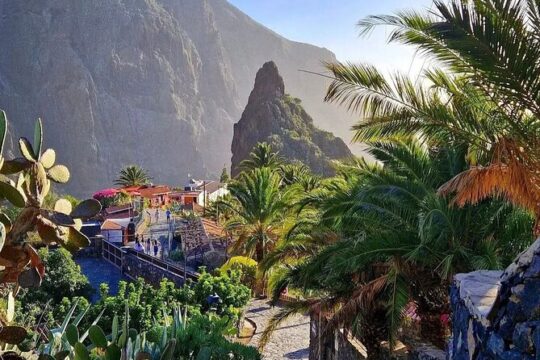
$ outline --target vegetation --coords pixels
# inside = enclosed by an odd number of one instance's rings
[[[230,177],[226,167],[224,166],[221,173],[220,178],[220,182],[223,183],[227,183],[230,179]]]
[[[229,273],[232,271],[240,271],[241,275],[241,282],[250,288],[254,288],[257,274],[257,262],[249,257],[239,256],[235,256],[231,258],[219,269],[221,273]]]
[[[259,143],[255,146],[250,154],[250,158],[243,160],[240,164],[240,169],[246,171],[254,169],[266,167],[267,168],[274,168],[282,164],[283,160],[277,153],[273,152],[271,147],[268,143],[262,142],[264,143]]]
[[[168,257],[171,260],[177,262],[183,261],[184,259],[184,254],[181,250],[175,249],[177,250],[170,251]]]
[[[335,78],[327,93],[326,100],[345,104],[359,112],[365,120],[355,126],[357,140],[383,140],[410,134],[421,134],[429,139],[430,143],[442,144],[450,140],[467,146],[467,156],[470,166],[439,189],[445,194],[455,193],[454,201],[461,206],[468,203],[476,204],[490,196],[500,196],[534,213],[538,220],[540,216],[540,193],[538,189],[538,171],[540,167],[540,148],[537,141],[540,117],[540,90],[537,79],[540,72],[537,30],[540,26],[539,6],[533,1],[456,0],[448,4],[436,1],[434,11],[429,13],[411,11],[389,16],[371,16],[359,22],[363,33],[369,33],[375,26],[389,26],[393,28],[389,41],[415,46],[426,58],[440,64],[442,68],[423,71],[418,81],[399,74],[388,79],[370,65],[329,64],[328,68]]]
[[[113,184],[123,187],[138,186],[147,185],[152,179],[144,169],[139,166],[135,165],[130,165],[123,168],[120,172],[118,177]]]
[[[111,329],[108,333],[98,325],[102,315],[101,313],[94,318],[91,325],[85,326],[81,325],[88,313],[88,308],[78,312],[76,304],[69,310],[60,327],[51,330],[51,334],[45,343],[41,344],[36,339],[24,341],[22,336],[12,338],[9,343],[19,345],[15,350],[9,353],[12,357],[22,359],[19,354],[25,357],[31,357],[36,355],[28,350],[37,348],[41,358],[99,359],[116,360],[125,359],[132,360],[144,358],[149,359],[180,359],[187,360],[207,358],[216,359],[235,359],[256,360],[261,358],[256,349],[242,345],[229,342],[222,334],[228,323],[226,319],[213,320],[209,317],[189,314],[186,308],[178,308],[168,313],[163,309],[166,320],[164,324],[155,323],[149,332],[144,331],[140,332],[131,326],[131,312],[127,305],[122,313],[124,317],[114,316]],[[83,333],[80,329],[87,329]]]
[[[37,120],[35,127],[33,146],[27,138],[21,138],[18,143],[21,157],[11,160],[0,158],[1,167],[0,194],[14,206],[20,208],[13,220],[5,213],[0,214],[0,263],[4,268],[1,272],[1,283],[5,286],[17,285],[13,289],[39,287],[45,274],[45,266],[37,251],[30,243],[30,235],[37,232],[39,236],[37,245],[45,244],[57,244],[71,251],[75,251],[90,244],[88,238],[79,231],[82,224],[82,219],[93,216],[100,211],[101,205],[95,200],[85,200],[73,208],[70,201],[63,199],[56,200],[52,209],[45,202],[51,188],[51,181],[64,184],[70,179],[69,171],[64,165],[55,165],[56,155],[53,149],[42,150],[43,133],[41,120]],[[7,131],[7,121],[5,112],[0,111],[0,153],[3,147]],[[7,321],[13,320],[14,312],[8,310]],[[13,296],[8,296],[9,301],[13,301]],[[9,304],[7,309],[14,309]],[[9,177],[16,177],[16,181]]]

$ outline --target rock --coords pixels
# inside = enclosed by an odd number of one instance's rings
[[[525,287],[520,298],[520,305],[527,320],[538,316],[540,313],[540,296],[537,294],[540,294],[540,278],[536,278],[534,279],[525,279],[524,283]]]
[[[503,360],[523,360],[532,359],[532,357],[526,355],[521,353],[521,352],[516,350],[512,350],[510,351],[506,351],[501,355],[500,359]]]
[[[353,155],[343,141],[330,133],[316,128],[311,117],[306,112],[298,99],[286,94],[284,82],[275,63],[271,61],[266,63],[257,73],[254,87],[250,95],[248,103],[239,122],[234,125],[234,132],[232,146],[232,163],[231,174],[235,177],[239,172],[238,164],[247,158],[255,145],[260,142],[266,142],[270,144],[274,151],[278,151],[280,155],[290,161],[297,160],[310,167],[313,172],[322,175],[330,175],[334,173],[329,161],[349,158]]]
[[[533,343],[531,336],[532,332],[532,328],[526,323],[520,323],[515,326],[512,339],[514,346],[523,352],[531,352]]]
[[[530,264],[524,273],[524,277],[527,278],[536,277],[540,277],[540,256],[535,256]]]
[[[501,337],[494,333],[492,333],[489,338],[488,341],[487,346],[487,350],[494,355],[497,356],[501,355],[505,350],[505,345],[504,341]]]
[[[233,124],[240,116],[252,87],[252,80],[261,63],[273,59],[278,63],[288,84],[290,93],[303,98],[307,109],[313,114],[318,124],[350,135],[350,122],[345,110],[321,101],[327,85],[326,79],[299,72],[298,68],[321,71],[321,61],[336,61],[335,56],[328,50],[287,40],[257,23],[224,0],[89,1],[85,0],[58,0],[18,1],[0,0],[0,46],[0,108],[5,109],[9,117],[11,135],[32,137],[34,120],[40,115],[44,120],[47,145],[56,149],[60,162],[69,166],[75,180],[60,190],[80,197],[109,186],[122,166],[134,163],[146,168],[156,181],[177,184],[189,174],[195,177],[215,176],[230,159],[230,145],[233,133]],[[7,143],[9,150],[14,151],[16,143]]]

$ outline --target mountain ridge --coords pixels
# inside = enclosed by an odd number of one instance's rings
[[[261,64],[271,59],[276,61],[292,95],[303,99],[305,108],[314,118],[317,125],[343,133],[348,132],[348,118],[344,111],[322,102],[328,80],[302,73],[297,69],[322,70],[321,61],[335,61],[335,56],[329,51],[312,45],[290,41],[261,25],[224,0],[105,0],[99,3],[80,0],[45,0],[37,2],[18,2],[0,0],[0,24],[2,52],[0,56],[0,107],[7,112],[12,137],[32,134],[33,123],[38,116],[44,119],[47,145],[58,149],[59,160],[71,167],[74,181],[60,190],[83,196],[111,184],[121,167],[130,164],[137,164],[147,169],[157,182],[176,184],[184,182],[188,174],[197,177],[217,176],[221,168],[230,161],[230,145],[233,134],[233,125],[240,117],[251,90],[253,78]]]

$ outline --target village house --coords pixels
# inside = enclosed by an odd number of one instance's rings
[[[153,186],[139,187],[138,192],[143,200],[146,199],[149,201],[149,207],[156,208],[169,205],[171,202],[170,193],[171,195],[171,190],[169,186],[163,185],[159,185],[157,186]]]
[[[171,200],[176,202],[183,206],[194,206],[191,204],[197,204],[203,207],[208,204],[229,193],[226,184],[211,180],[196,180],[192,179],[184,186],[183,190],[174,191],[170,194]]]

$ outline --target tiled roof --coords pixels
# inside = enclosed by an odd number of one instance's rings
[[[148,197],[146,198],[152,197],[158,195],[169,194],[171,191],[169,187],[165,185],[161,185],[163,186],[157,186],[145,188],[140,188],[139,191],[142,197]]]
[[[225,233],[224,228],[215,222],[209,219],[204,218],[200,218],[203,225],[204,229],[206,233],[209,238],[216,238],[224,237]]]
[[[114,213],[127,211],[130,209],[132,209],[132,205],[130,204],[124,204],[126,205],[113,206],[107,207],[104,211],[108,214],[112,214]]]

